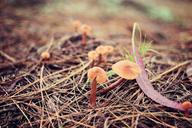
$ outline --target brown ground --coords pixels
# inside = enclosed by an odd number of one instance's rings
[[[192,18],[191,9],[192,3],[190,0],[180,1],[162,0],[150,1],[138,0],[135,2],[124,0],[120,3],[115,0],[110,2],[93,1],[81,0],[83,1],[74,0],[67,2],[60,0],[54,3],[46,4],[42,3],[34,6],[24,5],[19,7],[5,4],[0,4],[0,96],[0,126],[3,127],[102,127],[136,127],[141,128],[146,127],[177,127],[179,128],[192,127],[192,116],[187,117],[181,112],[164,107],[154,102],[142,93],[135,81],[128,81],[107,94],[102,95],[98,95],[97,104],[97,108],[94,110],[88,107],[88,92],[90,89],[86,76],[88,65],[87,52],[102,44],[109,44],[115,46],[116,51],[113,55],[109,57],[107,63],[99,65],[109,72],[112,64],[118,61],[121,57],[122,48],[130,48],[130,42],[133,23],[136,21],[141,25],[144,39],[152,42],[152,47],[154,50],[149,52],[145,57],[146,68],[151,79],[154,80],[153,85],[161,94],[175,101],[182,102],[186,100],[192,101],[192,85],[190,80],[191,76],[187,76],[186,71],[189,67],[192,57]],[[94,30],[94,35],[88,38],[88,45],[85,50],[81,45],[81,35],[75,34],[70,22],[77,19],[92,26]],[[49,47],[53,38],[54,40],[49,50],[52,59],[45,61],[40,60],[40,53]],[[110,81],[104,85],[99,87],[100,89],[116,80],[116,76],[111,76]],[[166,8],[155,10],[155,15],[150,10],[158,9],[159,5]],[[189,63],[180,66],[178,64],[189,61]],[[162,72],[167,74],[161,76]],[[170,10],[173,14],[168,14]],[[169,11],[165,11],[168,7]],[[177,67],[174,69],[170,68]]]

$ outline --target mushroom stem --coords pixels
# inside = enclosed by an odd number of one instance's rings
[[[98,64],[99,64],[103,61],[103,57],[102,54],[99,54],[98,60]]]
[[[124,82],[127,80],[123,78],[119,78],[118,80],[111,84],[107,87],[98,91],[99,94],[104,94],[110,91],[120,85],[122,85],[120,84]]]
[[[94,67],[95,61],[96,60],[92,60],[91,65],[90,63],[90,68]]]
[[[75,28],[74,26],[74,30],[77,34],[78,30],[78,27],[76,26]]]
[[[90,100],[90,105],[91,107],[95,107],[96,103],[96,94],[97,86],[96,88],[97,84],[96,77],[92,82],[91,87]]]
[[[86,32],[83,32],[82,37],[82,46],[85,47],[86,45],[86,39],[87,35]]]

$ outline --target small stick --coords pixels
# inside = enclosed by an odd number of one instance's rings
[[[12,62],[16,62],[16,60],[15,59],[4,52],[2,51],[0,51],[0,54],[10,61]]]
[[[99,94],[104,94],[110,91],[120,85],[122,85],[120,84],[124,82],[127,80],[123,78],[119,78],[118,80],[111,84],[107,87],[98,91]]]
[[[155,77],[151,80],[149,81],[153,82],[156,81],[162,77],[163,76],[175,70],[180,67],[188,64],[192,62],[192,61],[186,61],[184,62],[183,62],[169,69]]]

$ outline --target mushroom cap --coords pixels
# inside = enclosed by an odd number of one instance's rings
[[[82,33],[91,34],[92,33],[92,29],[89,25],[83,24],[82,26],[81,24],[80,30]]]
[[[107,46],[104,46],[107,53],[113,53],[114,49],[114,47],[109,45],[105,45]]]
[[[76,20],[72,22],[72,25],[75,27],[80,27],[81,26],[81,22],[78,20]]]
[[[101,84],[102,83],[106,82],[108,79],[106,72],[101,68],[99,67],[94,67],[88,70],[88,74],[87,74],[89,79],[92,80],[96,79],[97,83]]]
[[[51,58],[50,57],[50,53],[47,51],[45,51],[41,53],[41,58],[46,60],[47,59]]]
[[[107,53],[107,51],[105,47],[106,46],[101,45],[99,46],[95,49],[97,53],[102,54],[102,55]]]
[[[114,47],[109,45],[101,45],[96,48],[96,52],[98,52],[100,54],[104,55],[105,54],[109,54],[113,52],[114,51]]]
[[[99,56],[97,52],[95,51],[90,51],[89,50],[88,55],[89,60],[94,60]]]
[[[192,108],[192,103],[188,101],[186,101],[182,103],[182,107],[184,110],[188,110],[186,109]]]
[[[124,61],[120,61],[112,65],[112,70],[121,77],[125,79],[131,80],[136,79],[141,72],[141,70],[139,66],[135,63],[128,60],[122,60]]]

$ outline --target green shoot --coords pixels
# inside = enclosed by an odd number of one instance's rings
[[[145,40],[144,42],[140,44],[139,49],[139,51],[142,57],[143,56],[151,49],[151,42],[147,43]]]
[[[126,49],[124,49],[124,53],[122,54],[123,58],[123,59],[127,59],[134,62],[134,56]]]
[[[151,42],[147,43],[149,42],[144,41],[144,42],[140,44],[139,49],[138,49],[140,54],[142,55],[140,56],[145,56],[147,52],[151,49]],[[131,53],[126,49],[125,48],[123,54],[122,52],[122,57],[123,59],[127,59],[133,62],[134,62],[134,55]]]

